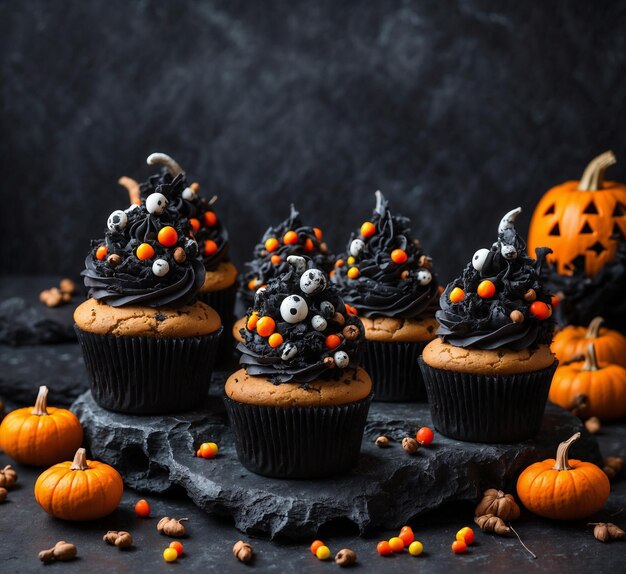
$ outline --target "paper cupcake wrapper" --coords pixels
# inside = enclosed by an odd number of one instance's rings
[[[506,443],[516,442],[534,437],[540,430],[551,381],[558,362],[545,369],[524,373],[498,376],[456,372],[429,367],[420,357],[419,363],[423,373],[433,424],[438,431],[451,438],[469,442]]]
[[[102,335],[86,332],[74,326],[81,346],[94,399],[101,407],[118,412],[140,414],[172,413],[196,409],[206,401],[219,341],[223,328],[212,334],[194,337],[170,338],[135,337]]]
[[[246,404],[223,397],[235,438],[237,453],[242,464],[253,473],[276,478],[321,478],[346,472],[357,464],[366,420],[371,400],[371,395],[364,399],[344,405],[317,407],[271,407]]]
[[[234,313],[237,291],[237,282],[227,288],[222,290],[197,294],[197,299],[211,306],[220,315],[224,329],[222,336],[220,340],[216,362],[218,366],[228,364],[229,360],[234,353],[235,342],[232,336],[232,327],[235,320]]]
[[[365,341],[362,364],[366,372],[370,375],[373,385],[374,401],[387,402],[404,402],[426,400],[426,394],[421,371],[418,363],[418,359],[428,341],[409,343],[402,343]]]

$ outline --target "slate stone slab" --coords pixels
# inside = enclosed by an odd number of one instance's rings
[[[395,529],[424,513],[452,501],[476,500],[483,489],[490,487],[510,488],[522,468],[536,460],[554,456],[557,444],[581,428],[581,422],[562,409],[551,405],[547,408],[542,431],[535,440],[513,445],[490,445],[465,443],[437,436],[435,444],[411,457],[400,446],[401,439],[414,433],[417,427],[432,424],[427,404],[372,404],[359,465],[347,475],[316,481],[271,479],[254,475],[245,469],[237,460],[233,439],[219,394],[219,385],[215,385],[207,410],[173,416],[139,417],[107,412],[96,405],[89,392],[81,395],[72,407],[81,420],[93,456],[115,466],[123,475],[127,485],[144,492],[163,493],[180,486],[198,507],[212,514],[232,517],[237,528],[249,534],[296,539],[314,536],[321,527],[353,524],[362,535],[377,529]],[[573,456],[599,462],[600,456],[596,440],[583,430],[583,436],[573,448]],[[193,456],[200,443],[210,440],[220,444],[220,455],[212,461]],[[379,434],[385,434],[394,440],[390,448],[380,449],[372,444]]]

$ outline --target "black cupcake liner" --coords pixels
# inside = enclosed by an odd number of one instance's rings
[[[218,354],[216,360],[217,366],[223,366],[228,363],[234,352],[235,343],[232,334],[232,328],[235,320],[234,313],[237,291],[237,281],[233,285],[221,290],[197,294],[197,299],[202,302],[212,307],[220,316],[224,330],[218,346]]]
[[[358,462],[363,434],[372,395],[364,399],[343,405],[318,407],[271,407],[245,404],[224,396],[224,401],[234,435],[239,459],[246,468],[257,474],[275,478],[322,478],[346,472],[355,466]]]
[[[223,329],[208,335],[177,338],[136,337],[102,335],[86,332],[74,326],[81,346],[94,400],[102,407],[117,412],[137,414],[164,414],[196,409],[205,403],[221,334]]]
[[[510,443],[533,438],[540,430],[552,378],[558,362],[547,368],[525,373],[498,376],[456,372],[430,367],[420,357],[419,362],[423,375],[434,427],[447,437],[469,442]]]
[[[373,385],[374,401],[383,402],[405,402],[426,400],[426,393],[420,368],[418,362],[418,358],[429,341],[413,342],[382,342],[366,340],[363,347],[363,355],[362,364],[365,371],[370,375]]]

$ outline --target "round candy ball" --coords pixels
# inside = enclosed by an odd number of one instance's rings
[[[294,358],[298,354],[298,350],[295,344],[290,342],[288,342],[283,345],[281,356],[282,361],[288,361]]]
[[[336,351],[333,356],[335,364],[338,368],[345,368],[349,366],[350,360],[348,354],[344,351]]]
[[[183,190],[182,195],[183,199],[190,201],[194,199],[196,197],[196,193],[191,187],[187,187]]]
[[[156,259],[153,263],[152,267],[152,271],[156,276],[161,277],[166,276],[170,269],[169,263],[163,259]]]
[[[476,271],[481,272],[486,262],[487,257],[490,252],[488,249],[482,248],[475,252],[473,256],[471,261],[472,265]]]
[[[308,306],[305,300],[301,297],[297,295],[291,295],[282,300],[280,307],[281,318],[288,323],[294,324],[302,321],[306,319],[308,312]]]
[[[128,216],[124,211],[120,210],[115,210],[109,215],[107,222],[107,226],[110,231],[119,231],[123,230],[126,226],[128,221]]]
[[[315,315],[311,320],[311,324],[313,328],[317,331],[324,331],[327,327],[327,322],[325,318],[320,315]]]
[[[300,279],[300,289],[307,294],[314,294],[323,291],[327,285],[327,281],[323,272],[318,269],[309,269],[303,273]]]
[[[334,315],[335,311],[333,304],[328,301],[322,301],[320,305],[320,311],[325,315],[328,317],[332,317]]]
[[[146,202],[146,208],[150,214],[158,215],[162,214],[166,207],[168,203],[167,198],[163,194],[159,193],[152,193],[147,197]]]
[[[417,273],[416,277],[421,286],[429,285],[432,280],[432,275],[429,270],[424,269],[420,269]]]
[[[355,257],[357,257],[363,250],[365,246],[365,242],[360,239],[354,239],[351,243],[349,248],[350,254],[351,255]]]

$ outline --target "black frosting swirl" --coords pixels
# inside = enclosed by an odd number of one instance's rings
[[[106,229],[104,239],[92,241],[91,250],[85,259],[84,282],[89,291],[89,296],[115,307],[127,305],[139,305],[151,307],[179,306],[190,302],[203,284],[205,276],[204,266],[197,254],[198,244],[191,238],[189,224],[172,205],[176,203],[184,186],[183,178],[179,176],[168,183],[164,182],[155,187],[155,192],[163,194],[170,203],[160,215],[150,214],[146,207],[146,196],[142,200],[141,205],[128,208],[125,212],[128,219],[124,228],[115,230]],[[157,240],[158,232],[165,226],[172,226],[177,234],[177,242],[171,246],[164,246]],[[154,250],[154,257],[142,260],[136,256],[136,248],[143,243],[148,243]],[[158,259],[166,260],[170,270],[162,277],[156,276],[152,269],[153,263]],[[174,252],[178,247],[185,251],[186,259],[179,263],[174,259]],[[107,247],[107,255],[101,261],[95,256],[101,246]],[[117,264],[112,255],[120,257]]]
[[[481,255],[479,251],[474,254],[473,261],[468,264],[460,277],[449,283],[440,298],[440,310],[435,314],[440,326],[437,333],[443,341],[458,347],[469,347],[490,350],[504,347],[516,351],[542,344],[550,344],[555,323],[552,317],[542,320],[530,312],[532,302],[538,301],[551,307],[551,295],[541,279],[541,271],[547,254],[552,251],[548,248],[536,249],[536,260],[526,255],[526,243],[516,232],[511,222],[499,233],[498,241]],[[478,285],[485,280],[489,280],[494,284],[496,291],[492,297],[482,298],[477,294]],[[461,301],[454,303],[449,297],[456,287],[463,289],[465,296]],[[510,314],[514,311],[522,312],[523,318],[521,322],[514,322]],[[531,288],[535,293],[535,299],[528,295]]]
[[[251,305],[254,300],[255,291],[260,287],[273,279],[290,270],[286,258],[291,255],[305,256],[313,260],[316,267],[328,273],[333,269],[334,256],[329,253],[326,244],[319,239],[313,227],[303,225],[298,211],[292,204],[289,217],[281,223],[266,230],[261,240],[255,247],[253,253],[254,259],[245,264],[247,271],[241,276],[240,293],[244,304]],[[283,237],[289,231],[294,231],[298,237],[298,241],[293,244],[284,244]],[[265,246],[266,241],[271,238],[275,238],[280,242],[276,250],[269,253]],[[279,257],[281,262],[275,263],[271,260],[273,256]]]
[[[269,281],[267,287],[256,292],[253,306],[248,312],[248,320],[254,312],[259,318],[270,317],[275,321],[275,331],[283,337],[283,343],[274,349],[270,346],[268,337],[260,336],[256,329],[241,328],[244,341],[236,347],[242,354],[240,362],[250,376],[264,376],[274,383],[284,383],[289,382],[305,384],[314,380],[338,378],[344,374],[346,368],[356,368],[360,360],[359,352],[364,336],[363,326],[358,318],[348,312],[335,286],[330,283],[324,273],[326,288],[313,294],[304,293],[300,287],[301,272],[292,266],[287,272]],[[293,295],[304,301],[309,309],[302,321],[292,323],[284,320],[281,314],[281,305],[286,298]],[[335,354],[342,351],[349,356],[349,364],[340,368],[334,361]],[[339,335],[341,342],[336,348],[328,348],[326,342],[328,335]],[[322,316],[326,324],[324,329],[316,330],[311,321]],[[301,257],[302,268],[315,269],[314,261]],[[294,356],[284,359],[283,355],[292,344],[296,349]]]
[[[434,313],[438,287],[436,276],[431,270],[431,259],[424,254],[418,241],[411,238],[409,218],[390,214],[388,203],[380,192],[376,192],[376,206],[370,222],[375,225],[375,233],[370,237],[364,237],[360,232],[352,233],[347,248],[347,252],[338,257],[333,280],[339,287],[346,302],[356,308],[360,314],[366,317],[381,316],[404,318],[415,318],[428,313]],[[403,250],[408,258],[402,263],[395,263],[390,256],[395,249]],[[363,247],[358,255],[351,255],[351,247],[355,241],[363,241]],[[348,276],[349,269],[354,267],[358,268],[359,276],[353,279]]]
[[[152,175],[148,180],[140,185],[140,195],[143,201],[150,194],[155,192],[159,186],[170,184],[176,179],[181,179],[184,193],[180,193],[170,200],[170,206],[178,211],[185,218],[189,219],[193,229],[192,231],[199,246],[199,250],[206,270],[211,271],[215,270],[219,264],[229,260],[229,239],[227,231],[213,208],[218,196],[208,200],[199,193],[199,185],[195,183],[188,185],[186,174],[182,173],[174,178],[167,168],[163,168],[159,174]],[[208,240],[215,243],[215,250],[206,248]]]

